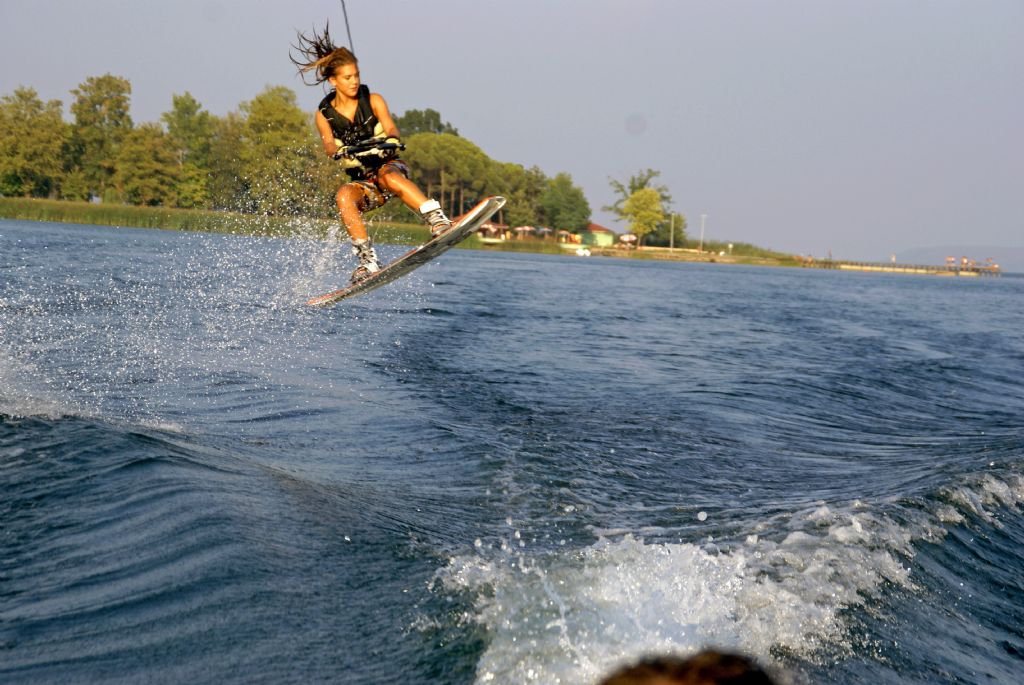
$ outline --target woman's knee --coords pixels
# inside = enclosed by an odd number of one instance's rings
[[[406,187],[409,182],[407,177],[399,170],[386,167],[378,176],[378,184],[387,191],[397,195],[401,193]]]
[[[345,185],[340,188],[336,195],[336,200],[339,210],[344,211],[350,209],[359,210],[359,204],[362,197],[362,193],[360,189],[351,185]]]
[[[377,179],[377,185],[382,189],[389,192],[392,192],[396,189],[394,185],[396,173],[386,170],[378,174]]]

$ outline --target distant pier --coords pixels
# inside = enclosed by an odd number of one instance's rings
[[[914,274],[960,277],[978,277],[997,276],[1001,275],[1000,269],[997,264],[976,264],[972,262],[967,264],[923,265],[876,262],[839,261],[831,260],[805,260],[803,266],[811,268],[834,269],[838,270]]]

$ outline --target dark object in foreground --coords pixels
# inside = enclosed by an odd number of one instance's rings
[[[745,656],[708,650],[686,659],[670,656],[649,658],[621,668],[600,681],[599,685],[774,685],[774,680],[753,661]]]

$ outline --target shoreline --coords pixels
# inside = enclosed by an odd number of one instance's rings
[[[326,239],[337,226],[336,220],[304,216],[288,217],[251,214],[221,210],[167,208],[0,196],[0,218],[8,219],[128,228],[200,232],[275,238]],[[757,248],[761,254],[733,254],[682,247],[673,248],[656,246],[628,247],[573,244],[569,250],[564,244],[549,240],[526,239],[497,242],[481,240],[478,235],[472,235],[455,248],[489,251],[574,255],[577,248],[585,248],[588,254],[582,258],[603,257],[607,258],[715,264],[839,270],[847,272],[872,272],[939,276],[1004,275],[1001,271],[984,267],[953,269],[944,265],[911,265],[804,259]],[[428,229],[422,225],[386,221],[370,217],[368,224],[376,242],[415,247],[429,239]]]
[[[298,224],[308,229],[305,237],[326,238],[335,225],[333,220],[304,217],[266,216],[227,211],[118,205],[46,199],[0,197],[0,218],[115,227],[218,233],[264,237],[294,237]],[[791,267],[802,266],[796,258],[732,255],[722,255],[708,251],[702,253],[686,248],[650,247],[630,248],[585,246],[592,256],[629,259]],[[573,255],[558,242],[539,240],[513,240],[500,243],[485,243],[474,235],[456,247],[486,251],[520,252]],[[419,225],[370,220],[377,242],[414,246],[424,241],[428,235],[427,229]]]

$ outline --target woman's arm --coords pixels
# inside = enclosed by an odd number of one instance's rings
[[[337,153],[340,148],[335,141],[334,135],[329,123],[324,116],[322,112],[318,111],[315,118],[317,130],[320,136],[326,154],[333,157]]]
[[[371,107],[387,138],[400,138],[400,133],[390,113],[387,105],[383,97],[376,93],[371,93],[370,98]]]

